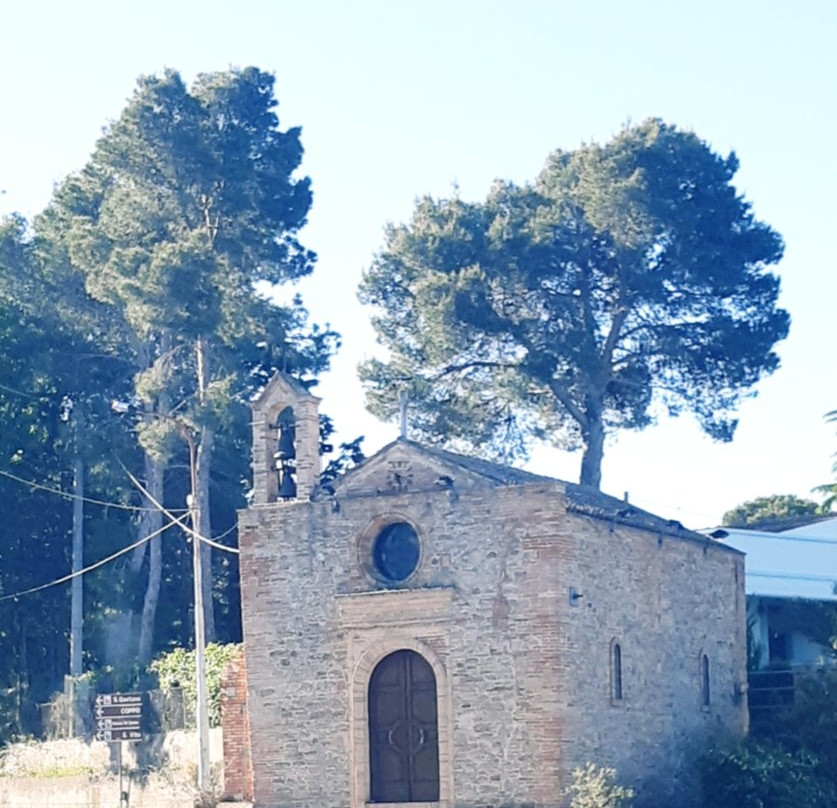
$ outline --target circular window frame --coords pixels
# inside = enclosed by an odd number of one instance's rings
[[[412,520],[402,513],[389,512],[376,517],[370,521],[362,532],[357,544],[358,563],[367,578],[371,581],[391,589],[403,588],[413,582],[422,569],[425,558],[425,543],[421,533]],[[378,567],[375,561],[375,549],[376,543],[385,529],[391,525],[403,523],[409,526],[414,532],[417,540],[418,556],[413,570],[403,579],[397,580],[387,577]]]

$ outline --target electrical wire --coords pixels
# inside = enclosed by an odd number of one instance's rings
[[[813,581],[820,582],[837,583],[837,576],[824,576],[801,573],[797,574],[789,573],[778,573],[770,572],[745,570],[745,576],[781,579]]]
[[[732,528],[722,527],[717,530],[724,530],[729,536],[720,538],[720,541],[725,541],[730,538],[749,538],[781,540],[794,542],[811,543],[831,545],[837,546],[837,538],[823,537],[813,537],[794,535],[782,532],[770,532],[753,530],[749,530],[745,528]]]
[[[154,512],[159,511],[157,507],[132,506],[121,503],[105,501],[78,495],[28,480],[13,474],[7,471],[0,469],[0,475],[35,489],[41,490],[55,494],[67,500],[79,500],[86,503],[111,508],[131,511],[136,512]],[[173,512],[180,512],[182,509],[173,509]]]
[[[712,518],[713,514],[706,512],[697,511],[688,509],[681,506],[673,506],[668,503],[662,503],[647,499],[641,496],[636,496],[630,495],[630,503],[638,505],[643,508],[652,511],[657,508],[674,510],[682,514],[687,514],[691,516],[696,516]]]
[[[209,539],[200,536],[183,523],[191,514],[187,511],[179,516],[175,516],[165,508],[158,509],[172,520],[168,524],[111,555],[87,567],[47,583],[8,595],[0,596],[0,602],[17,598],[43,590],[61,584],[88,573],[133,550],[172,527],[177,526],[196,537],[201,541],[217,549],[236,554],[240,552],[237,548],[232,548]],[[233,532],[238,525],[234,524],[216,538],[223,538]],[[144,494],[153,501],[155,500],[139,485]]]
[[[182,526],[181,522],[188,518],[188,514],[184,514],[179,517],[173,517],[171,522],[128,546],[89,566],[47,583],[8,595],[0,596],[0,602],[21,597],[30,594],[61,584],[88,573],[133,550],[175,525]]]
[[[0,389],[13,394],[32,400],[38,400],[39,397],[7,386],[0,383]]]
[[[224,545],[212,540],[201,536],[197,534],[195,534],[200,542],[216,549],[232,554],[239,555],[241,551],[237,548],[235,548]]]
[[[211,547],[236,555],[240,554],[239,549],[226,546],[201,535],[191,526],[181,525],[181,528],[194,539]],[[174,515],[153,497],[153,496],[128,468],[123,464],[121,464],[125,472],[134,484],[146,498],[150,501],[165,515],[170,519],[174,519]],[[189,512],[191,516],[191,509]]]
[[[224,538],[231,533],[236,530],[238,526],[236,522],[232,526],[220,534],[214,537],[214,540],[217,541]]]

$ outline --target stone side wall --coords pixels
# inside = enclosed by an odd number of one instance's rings
[[[745,702],[736,694],[744,669],[743,571],[739,556],[705,543],[671,539],[567,513],[560,485],[545,483],[499,487],[482,485],[388,493],[372,481],[366,489],[339,491],[336,499],[310,503],[278,503],[243,512],[240,527],[242,591],[256,806],[359,808],[368,797],[368,747],[365,740],[365,686],[375,660],[400,647],[423,649],[438,672],[442,805],[465,806],[561,805],[570,770],[587,760],[615,765],[649,795],[663,795],[699,736],[722,728],[742,731]],[[405,592],[387,594],[364,566],[377,527],[394,519],[412,522],[423,541],[420,567]],[[609,648],[614,636],[623,642],[624,698],[618,706],[611,702]],[[706,711],[700,705],[699,652],[709,655],[712,674],[712,702]],[[423,483],[418,471],[411,479],[415,488]],[[443,593],[427,602],[427,590]],[[571,603],[570,587],[582,595]]]
[[[567,638],[568,654],[583,675],[567,675],[563,688],[567,705],[566,760],[569,769],[589,761],[612,766],[636,785],[639,794],[653,797],[638,803],[687,805],[695,790],[693,761],[710,737],[722,733],[741,734],[746,730],[746,649],[743,557],[711,543],[660,536],[581,517],[575,520],[576,550],[569,578],[581,596],[573,607],[565,597],[558,630]],[[611,647],[616,641],[622,650],[622,701],[612,699]],[[708,657],[710,677],[709,706],[702,705],[701,655]]]

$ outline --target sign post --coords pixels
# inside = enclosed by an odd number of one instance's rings
[[[96,696],[95,711],[97,723],[97,740],[117,744],[117,759],[119,775],[119,807],[128,806],[128,794],[123,789],[122,741],[135,742],[142,740],[142,721],[143,693],[139,692],[124,693],[100,694]]]

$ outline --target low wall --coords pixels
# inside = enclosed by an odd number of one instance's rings
[[[9,808],[118,808],[120,796],[116,746],[102,742],[69,739],[39,743],[15,744],[4,749],[0,755],[0,807]],[[194,732],[177,731],[161,736],[148,736],[147,740],[137,744],[123,743],[123,770],[122,789],[128,796],[128,808],[192,808],[196,795],[195,782],[197,742]],[[219,728],[210,731],[210,757],[216,794],[222,790],[222,736]]]
[[[49,778],[25,777],[0,777],[0,804],[5,808],[115,808],[120,807],[118,778],[114,775],[99,776],[89,775],[75,775]],[[123,780],[123,789],[128,795],[127,808],[193,808],[195,801],[194,791],[185,783],[174,783],[167,778],[152,775],[142,780],[135,780],[126,776]]]

